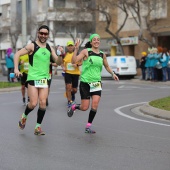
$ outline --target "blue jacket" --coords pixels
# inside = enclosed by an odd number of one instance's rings
[[[162,67],[167,67],[168,62],[169,58],[169,56],[165,54],[163,54],[161,58],[160,59],[160,60]]]
[[[7,54],[5,55],[6,65],[7,68],[14,68],[14,60],[13,62],[14,57],[14,53],[11,53],[9,57],[8,58]]]
[[[159,54],[155,53],[153,54],[154,58],[153,67],[155,67],[157,63],[158,61],[159,63]]]
[[[146,58],[145,67],[148,68],[146,67],[151,67],[151,54],[148,54]]]
[[[155,54],[149,54],[150,60],[150,67],[154,67],[155,65]]]

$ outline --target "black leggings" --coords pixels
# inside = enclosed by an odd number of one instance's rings
[[[14,72],[14,68],[8,68],[8,74],[7,78],[10,83],[11,81],[14,82],[14,81],[13,77],[11,80],[10,76],[11,75],[9,74]]]

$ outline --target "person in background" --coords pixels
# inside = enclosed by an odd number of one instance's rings
[[[157,79],[158,81],[162,81],[162,63],[161,65],[160,60],[163,50],[164,49],[160,46],[158,46],[157,49],[157,57],[158,63],[157,61],[158,65],[157,67],[156,65],[157,73]]]
[[[150,48],[148,48],[148,56],[147,54],[145,65],[146,69],[146,73],[145,80],[151,80],[152,76],[151,69],[151,63],[152,53],[152,49]]]
[[[14,53],[12,52],[12,48],[8,48],[6,52],[5,58],[6,62],[6,66],[8,70],[7,74],[7,78],[8,82],[14,82],[14,78],[11,79],[10,77],[10,73],[13,73],[14,71],[14,60],[13,62],[14,58]]]
[[[167,68],[169,57],[168,49],[167,48],[163,48],[163,50],[160,60],[162,67],[162,80],[163,82],[167,81]]]
[[[158,52],[157,48],[153,48],[152,51],[153,49],[153,53],[152,66],[152,81],[156,81],[154,82],[158,81],[157,70],[156,66],[158,61]]]
[[[78,62],[74,64],[71,63],[74,50],[74,45],[73,41],[68,41],[67,44],[67,51],[64,58],[63,59],[63,64],[61,65],[63,69],[63,72],[65,72],[64,78],[65,82],[66,90],[66,95],[68,102],[68,107],[69,107],[74,104],[75,99],[75,95],[77,92],[78,83],[79,79],[80,71],[79,67],[81,64],[82,63]]]
[[[25,96],[26,92],[26,82],[28,73],[29,65],[29,59],[28,54],[24,54],[26,55],[20,56],[19,61],[20,71],[22,74],[21,78],[20,76],[21,82],[21,91],[22,95],[23,105],[26,105],[26,100]],[[29,102],[29,98],[27,95],[27,103]]]
[[[85,133],[89,133],[93,134],[96,133],[91,127],[93,121],[96,115],[99,103],[101,96],[102,88],[101,77],[101,73],[103,65],[104,65],[105,69],[112,75],[113,79],[118,80],[119,80],[115,73],[112,70],[109,66],[107,61],[106,56],[101,50],[100,52],[100,36],[97,34],[92,34],[89,38],[89,42],[87,42],[84,49],[77,55],[79,48],[80,44],[80,40],[77,40],[75,47],[74,53],[72,59],[72,63],[75,64],[80,61],[81,63],[82,61],[82,68],[80,82],[79,88],[80,90],[81,100],[81,104],[75,104],[70,107],[67,112],[68,116],[71,117],[76,109],[83,111],[89,110],[88,109],[90,105],[91,107],[89,114],[88,121],[85,128]],[[91,99],[91,105],[90,102],[90,97]]]
[[[155,53],[157,53],[157,48],[152,47],[150,53],[149,58],[150,56],[150,69],[151,77],[151,81],[154,81],[155,79],[155,66],[156,62],[155,64],[156,60],[155,57]]]
[[[168,54],[169,54],[167,66],[167,80],[170,81],[170,51],[169,49]]]
[[[140,69],[141,67],[142,78],[140,79],[145,80],[146,70],[145,64],[146,60],[147,53],[146,52],[142,52],[141,54],[142,56],[140,60]]]
[[[48,92],[48,96],[49,96],[52,79],[53,73],[53,66],[56,67],[57,67],[57,64],[53,61],[52,56],[50,60],[49,72],[50,76],[49,81]],[[47,96],[46,102],[46,106],[50,105],[49,104],[49,101]]]

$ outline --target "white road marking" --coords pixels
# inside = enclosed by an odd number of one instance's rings
[[[145,120],[136,118],[125,114],[126,113],[121,112],[120,110],[123,108],[135,105],[143,104],[147,102],[142,102],[140,103],[135,103],[127,105],[122,106],[115,109],[114,110],[118,115],[128,118],[134,120],[147,123],[158,125],[164,126],[168,126],[169,128],[170,125],[169,124],[159,123],[152,121]]]
[[[119,88],[126,88],[124,89],[129,88],[127,89],[132,88],[142,88],[138,86],[127,86],[123,85],[118,87]]]

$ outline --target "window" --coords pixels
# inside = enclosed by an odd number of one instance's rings
[[[75,2],[77,1],[73,0],[68,0],[70,1],[66,1],[65,7],[68,8],[76,8],[77,6],[77,4],[80,4]]]
[[[65,6],[65,1],[67,0],[54,0],[54,7],[57,8],[64,8]]]
[[[132,9],[131,5],[128,9],[128,18],[133,18],[137,16],[137,15],[133,8],[135,8],[134,6]]]
[[[26,6],[27,16],[30,16],[31,14],[31,1],[30,0],[26,0]]]
[[[7,8],[7,18],[10,18],[10,15],[11,9],[9,5]]]
[[[57,32],[64,33],[71,32],[71,33],[75,32],[76,29],[75,26],[68,25],[62,24],[58,24],[57,22],[56,27]]]
[[[167,16],[167,0],[152,0],[150,6],[151,11],[152,9],[151,13],[150,17],[152,18],[150,19],[155,19],[166,18]]]
[[[21,20],[22,14],[22,2],[21,1],[17,1],[17,7],[16,5],[17,10],[16,8],[17,14],[18,15],[16,15],[18,20]]]
[[[54,4],[53,0],[49,0],[49,4],[48,4],[50,8],[53,8],[53,2]]]
[[[42,9],[42,0],[38,0],[38,11],[40,14],[43,10]]]

